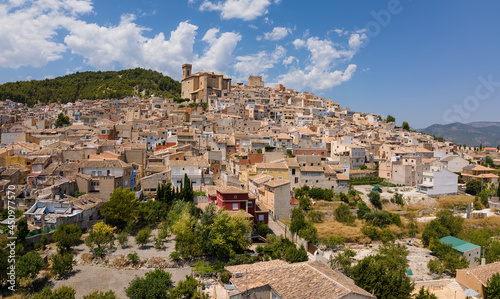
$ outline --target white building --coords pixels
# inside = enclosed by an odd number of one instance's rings
[[[423,179],[422,183],[418,185],[418,190],[431,196],[453,194],[457,194],[458,190],[458,175],[442,167],[436,166],[431,166],[430,171],[426,172],[423,172]]]

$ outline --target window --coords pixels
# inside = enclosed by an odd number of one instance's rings
[[[296,169],[292,169],[292,175],[295,175]]]
[[[180,184],[178,185],[182,184],[182,181],[181,180],[177,180],[177,184]]]
[[[295,176],[295,184],[298,184],[298,180],[299,181],[297,176],[296,178]]]
[[[278,173],[282,173],[283,171],[284,170],[280,169],[279,168]]]
[[[98,171],[97,174],[98,172],[98,176],[102,176],[102,171]]]
[[[232,210],[238,210],[239,208],[239,204],[237,203],[233,203],[232,208]]]
[[[258,220],[259,221],[265,221],[264,215],[259,215]]]
[[[253,207],[253,203],[250,201],[248,201],[248,208],[252,208]]]
[[[284,178],[281,176],[279,176],[278,179],[281,180]]]
[[[308,151],[306,150],[303,152],[306,154],[308,154]]]
[[[96,175],[96,171],[92,171],[92,176],[95,176]]]

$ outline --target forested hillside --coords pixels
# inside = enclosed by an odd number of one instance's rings
[[[126,96],[142,95],[147,96],[153,94],[158,96],[179,98],[181,90],[181,84],[169,77],[155,71],[137,68],[135,69],[118,71],[94,72],[90,71],[72,74],[65,76],[53,79],[22,81],[0,85],[0,100],[10,99],[16,102],[26,103],[30,106],[40,103],[44,104],[59,101],[63,103],[72,102],[81,99],[89,99],[122,98]]]

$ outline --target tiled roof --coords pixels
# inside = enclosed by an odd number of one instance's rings
[[[456,271],[466,271],[466,273],[470,274],[476,277],[480,283],[484,286],[486,286],[489,279],[495,274],[500,272],[500,262],[495,262],[483,266],[479,266],[458,270]]]
[[[319,166],[302,166],[304,167],[300,167],[300,171],[303,172],[324,172],[324,171],[323,167]]]
[[[227,186],[229,187],[221,187],[217,188],[217,192],[221,193],[222,194],[247,194],[248,192],[240,188],[232,186]]]
[[[260,184],[268,181],[273,179],[273,177],[266,174],[260,174],[253,176],[248,179],[252,181],[256,184]]]
[[[114,160],[94,161],[90,161],[90,160],[82,163],[81,167],[84,168],[117,168],[130,167],[130,165],[120,160]]]
[[[274,180],[270,182],[265,183],[264,185],[270,187],[276,187],[288,184],[290,184],[290,181],[281,179],[282,180]]]
[[[232,273],[240,272],[242,277],[234,277],[230,279],[239,292],[268,285],[283,299],[308,298],[342,298],[350,294],[356,295],[360,298],[376,298],[368,292],[356,286],[352,280],[340,273],[331,269],[325,265],[318,261],[290,264],[280,260],[269,261],[247,265],[230,266],[225,268]]]

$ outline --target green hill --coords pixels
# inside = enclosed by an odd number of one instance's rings
[[[71,102],[82,99],[91,99],[122,98],[128,96],[148,96],[153,94],[156,96],[179,98],[181,91],[181,84],[169,77],[155,71],[138,68],[129,70],[115,71],[80,72],[52,79],[24,81],[20,81],[13,83],[7,83],[0,85],[0,100],[4,100],[9,99],[16,102],[26,103],[27,105],[32,106],[38,103],[44,104],[59,101],[63,103]]]

